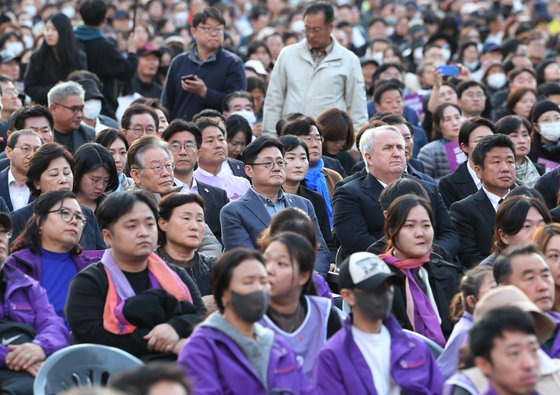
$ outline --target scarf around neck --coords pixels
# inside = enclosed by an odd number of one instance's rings
[[[439,322],[437,314],[427,295],[422,289],[413,275],[412,270],[422,266],[429,261],[430,254],[429,253],[418,259],[400,259],[388,252],[385,253],[378,256],[386,262],[386,263],[399,269],[405,275],[406,311],[414,331],[419,333],[431,339],[443,347],[445,344],[445,340]]]
[[[329,224],[332,228],[332,206],[328,188],[327,186],[326,179],[323,173],[324,163],[322,157],[314,167],[310,167],[306,175],[305,179],[305,183],[307,187],[316,192],[320,194],[324,199],[326,204],[328,217],[329,221]]]
[[[105,330],[114,334],[121,335],[129,334],[135,331],[136,327],[129,322],[124,316],[123,311],[126,300],[136,295],[130,284],[122,271],[112,257],[112,249],[106,249],[101,260],[105,270],[108,281],[108,289],[105,304],[103,318],[103,325]],[[148,258],[147,269],[151,288],[163,289],[171,294],[179,301],[187,301],[192,303],[192,297],[188,288],[177,274],[158,256],[152,252]]]

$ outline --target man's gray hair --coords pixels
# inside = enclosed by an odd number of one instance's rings
[[[359,149],[362,156],[365,162],[367,163],[365,156],[365,152],[371,152],[374,142],[374,138],[376,134],[387,129],[396,133],[402,138],[402,134],[395,126],[389,125],[382,125],[377,127],[372,128],[365,131],[360,139]]]
[[[65,100],[68,96],[75,95],[79,95],[83,100],[85,96],[85,92],[82,86],[76,82],[72,81],[66,81],[68,82],[57,83],[54,87],[50,89],[47,95],[48,101],[49,106],[54,103],[59,103]]]
[[[163,149],[167,154],[170,160],[173,161],[174,157],[169,147],[168,143],[158,137],[154,136],[144,136],[134,141],[130,147],[128,151],[127,163],[129,169],[134,169],[132,168],[140,169],[144,168],[145,163],[144,159],[144,155],[147,150],[157,148]]]

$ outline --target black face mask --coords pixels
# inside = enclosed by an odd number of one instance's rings
[[[376,290],[372,291],[364,291],[358,290],[354,292],[356,304],[362,313],[369,318],[373,320],[384,320],[388,318],[391,312],[393,302],[394,292],[393,287],[388,288],[380,287]]]
[[[257,291],[246,294],[240,294],[233,291],[230,291],[231,296],[230,301],[231,306],[234,312],[244,321],[251,323],[259,321],[264,315],[268,308],[270,298],[269,294],[261,290],[262,291]]]

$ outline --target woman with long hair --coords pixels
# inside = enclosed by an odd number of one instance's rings
[[[87,68],[85,54],[79,50],[74,34],[71,22],[66,15],[59,13],[50,17],[45,24],[43,43],[39,49],[32,54],[24,79],[25,87],[25,92],[31,97],[34,102],[45,105],[47,104],[47,93],[54,85],[60,81],[65,81],[68,75],[73,71]]]
[[[387,248],[384,254],[379,255],[402,280],[401,285],[396,285],[393,306],[393,313],[403,328],[413,330],[433,340],[443,346],[453,327],[449,312],[450,301],[456,292],[462,268],[445,261],[438,255],[432,252],[434,231],[432,209],[427,201],[415,195],[405,195],[396,199],[389,207],[386,214],[385,233],[387,240]]]

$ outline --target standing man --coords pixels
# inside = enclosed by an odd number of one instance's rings
[[[66,147],[72,154],[83,144],[92,141],[95,136],[95,130],[81,122],[83,118],[85,90],[79,84],[73,81],[56,84],[47,94],[49,108],[54,120],[54,141],[59,143]]]
[[[106,102],[102,113],[114,119],[117,106],[117,81],[129,82],[136,71],[138,61],[136,55],[137,49],[134,34],[130,34],[127,44],[127,52],[126,57],[120,54],[114,44],[106,38],[102,30],[108,8],[104,0],[86,0],[78,9],[85,25],[78,26],[75,32],[77,39],[82,45],[87,57],[88,70],[95,74],[101,79],[103,86],[102,92]]]
[[[212,6],[198,13],[193,17],[191,32],[195,40],[194,48],[174,58],[171,64],[164,84],[162,96],[162,104],[170,111],[172,119],[179,118],[191,121],[192,117],[203,109],[209,108],[221,111],[223,100],[227,94],[234,91],[246,89],[246,80],[243,62],[237,56],[223,48],[225,20],[220,12]]]
[[[357,56],[339,44],[331,35],[334,25],[334,11],[332,5],[322,2],[309,4],[304,13],[304,19],[306,39],[283,49],[271,74],[264,108],[263,129],[264,133],[275,134],[276,123],[288,114],[298,112],[314,118],[325,110],[335,107],[347,111],[354,122],[354,129],[358,130],[368,122],[364,80],[359,60]]]

